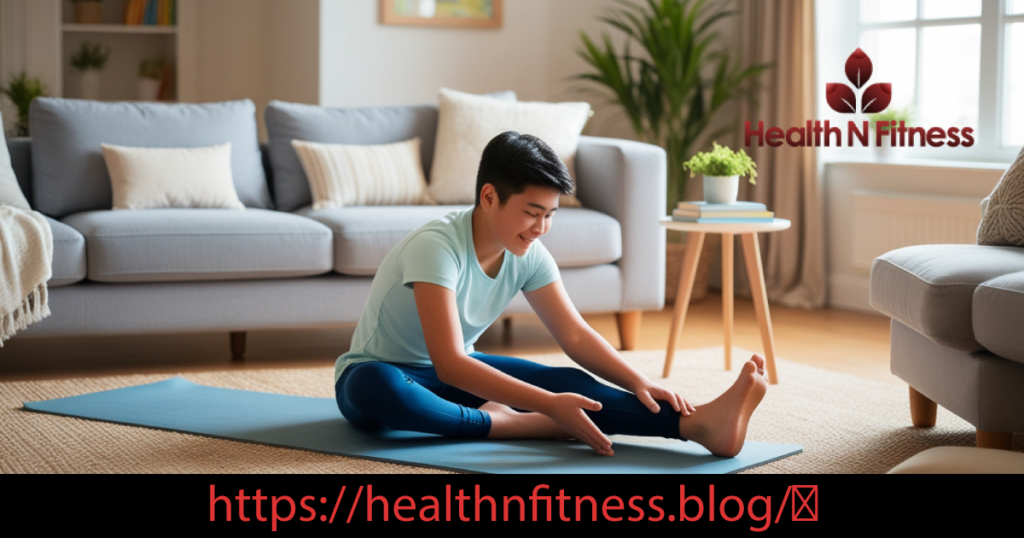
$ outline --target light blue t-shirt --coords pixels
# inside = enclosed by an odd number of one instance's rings
[[[415,302],[413,282],[429,282],[455,291],[458,311],[467,355],[474,352],[473,344],[504,310],[519,291],[530,292],[558,280],[560,275],[554,260],[538,238],[521,258],[506,250],[499,273],[495,278],[489,277],[480,266],[472,239],[472,216],[474,207],[452,212],[413,231],[387,254],[377,271],[354,334],[350,350],[339,357],[335,367],[335,382],[339,380],[345,367],[352,364],[376,360],[422,366],[432,366]]]

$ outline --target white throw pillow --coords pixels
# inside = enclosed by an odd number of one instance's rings
[[[428,195],[425,177],[421,163],[421,139],[417,137],[403,142],[378,145],[352,145],[319,143],[293,140],[292,145],[298,155],[309,182],[314,210],[350,206],[383,205],[434,205],[434,200]]]
[[[212,146],[191,148],[147,148],[129,147],[101,144],[104,157],[110,177],[113,194],[113,209],[184,208],[210,208],[245,209],[239,199],[232,179],[231,158],[231,143]]]
[[[550,146],[566,165],[575,182],[574,162],[580,136],[590,111],[590,104],[583,102],[549,103],[537,102],[505,102],[481,96],[441,88],[439,92],[439,121],[429,191],[434,199],[443,204],[473,204],[475,200],[477,175],[483,150],[494,137],[506,131],[513,131],[538,137]],[[577,207],[581,205],[574,194],[560,196],[560,206]]]
[[[11,205],[20,209],[27,210],[31,209],[28,202],[24,196],[13,170],[5,138],[3,132],[3,119],[0,115],[0,205]]]

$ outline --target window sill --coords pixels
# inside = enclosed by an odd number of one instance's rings
[[[980,170],[993,170],[1004,171],[1009,168],[1011,163],[984,161],[957,161],[940,159],[902,158],[890,160],[883,160],[873,156],[862,156],[864,157],[821,158],[820,162],[825,165],[838,164],[843,165],[899,167],[955,169]]]

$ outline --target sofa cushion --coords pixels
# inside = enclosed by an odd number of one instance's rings
[[[870,280],[870,302],[875,308],[896,319],[938,344],[959,350],[973,352],[984,348],[976,339],[972,322],[972,306],[975,290],[979,285],[993,278],[1009,273],[1024,271],[1024,248],[950,244],[913,246],[894,250],[874,260]]]
[[[385,144],[399,142],[417,137],[422,140],[421,161],[424,171],[429,171],[433,154],[435,133],[437,125],[437,106],[429,105],[356,108],[332,108],[273,101],[266,106],[265,114],[273,176],[275,199],[279,210],[292,211],[312,204],[312,197],[307,178],[291,141],[296,140],[333,144]]]
[[[294,211],[312,204],[311,191],[299,158],[291,145],[292,140],[332,144],[386,144],[404,141],[417,137],[421,138],[421,162],[428,181],[433,158],[439,108],[435,105],[363,107],[327,107],[278,101],[270,101],[264,112],[267,130],[275,200],[277,208],[284,211]],[[513,91],[485,94],[497,100],[516,101],[516,96]]]
[[[328,273],[332,268],[331,231],[326,226],[297,215],[267,210],[249,209],[243,211],[174,208],[130,211],[99,211],[79,213],[67,217],[62,221],[79,231],[86,238],[88,254],[88,279],[103,282],[157,282],[297,277]]]
[[[442,206],[362,206],[328,209],[316,211],[306,208],[298,213],[329,226],[334,233],[334,270],[349,275],[373,275],[389,251],[411,232],[430,221],[467,206]],[[541,240],[560,268],[589,266],[613,262],[621,257],[621,228],[614,218],[593,210],[581,208],[560,208],[554,217],[554,223]]]
[[[1024,271],[1001,276],[984,282],[975,290],[973,298],[973,328],[977,341],[990,351],[1005,358],[1024,363],[1024,302]]]
[[[45,217],[51,228],[53,240],[53,259],[51,264],[52,272],[51,279],[46,283],[50,287],[58,287],[73,284],[86,278],[87,270],[86,245],[85,238],[76,230],[67,225],[48,217]]]
[[[34,209],[60,220],[68,214],[112,208],[112,193],[110,180],[101,149],[100,143],[137,147],[202,147],[230,142],[232,177],[239,198],[247,207],[268,208],[272,206],[259,148],[254,103],[248,100],[204,104],[114,103],[67,99],[38,98],[31,104],[30,119],[32,135],[33,189]]]

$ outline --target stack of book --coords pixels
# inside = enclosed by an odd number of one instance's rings
[[[171,26],[176,25],[176,0],[128,0],[125,4],[124,23],[132,25],[148,25]]]
[[[738,201],[731,204],[710,204],[703,201],[679,202],[677,208],[673,210],[672,220],[684,222],[705,223],[756,223],[773,221],[773,212],[766,210],[765,204],[743,201]]]

